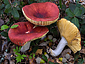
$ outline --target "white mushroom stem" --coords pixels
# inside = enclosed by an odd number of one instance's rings
[[[41,40],[44,40],[46,37],[46,35],[42,37]]]
[[[57,48],[54,50],[50,49],[49,52],[51,52],[51,55],[54,56],[58,56],[62,51],[67,44],[67,42],[65,38],[63,37],[62,37],[58,45],[57,44]]]
[[[28,42],[24,45],[23,45],[20,51],[23,52],[24,52],[29,49],[30,45],[31,42]]]

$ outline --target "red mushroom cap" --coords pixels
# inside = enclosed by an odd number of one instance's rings
[[[43,25],[41,26],[49,25],[57,21],[59,17],[59,10],[57,5],[53,3],[49,2],[44,2],[46,3],[33,3],[29,5],[24,6],[22,9],[22,11],[27,20],[36,25]]]
[[[48,32],[49,31],[47,27],[39,26],[34,28],[34,25],[32,23],[28,22],[19,22],[12,25],[18,25],[18,27],[17,28],[13,28],[13,30],[11,27],[8,33],[8,35],[11,41],[16,44],[20,46],[23,46],[26,42],[34,40],[42,37],[46,35]]]

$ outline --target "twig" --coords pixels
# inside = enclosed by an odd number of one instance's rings
[[[8,0],[9,3],[12,7],[12,4],[10,0]]]

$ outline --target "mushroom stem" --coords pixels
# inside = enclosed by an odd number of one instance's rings
[[[29,49],[30,45],[31,42],[27,42],[24,46],[23,45],[20,51],[23,52],[24,52]]]
[[[42,37],[41,40],[44,40],[46,37],[46,35]]]
[[[54,56],[58,56],[62,51],[67,44],[67,42],[65,38],[63,36],[60,41],[55,50],[50,49],[49,52],[51,52],[51,55]]]

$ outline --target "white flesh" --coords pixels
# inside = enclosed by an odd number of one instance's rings
[[[31,42],[27,42],[24,46],[23,45],[20,51],[23,52],[24,52],[29,49],[30,45]]]
[[[49,49],[48,53],[49,52],[52,56],[58,56],[62,51],[67,44],[67,42],[65,38],[63,36],[60,41],[55,50]]]
[[[44,40],[46,37],[46,35],[42,37],[41,40]]]

